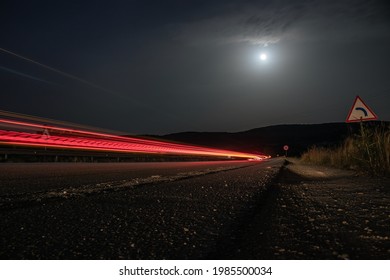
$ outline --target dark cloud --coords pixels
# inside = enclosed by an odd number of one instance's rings
[[[305,0],[301,1],[271,1],[266,5],[259,5],[255,2],[246,2],[234,13],[225,14],[223,11],[219,14],[177,26],[177,38],[196,45],[201,44],[227,44],[244,42],[257,45],[264,45],[275,44],[282,40],[308,40],[332,37],[348,39],[354,36],[381,36],[385,35],[385,29],[389,28],[389,21],[386,3],[375,1],[318,1]]]

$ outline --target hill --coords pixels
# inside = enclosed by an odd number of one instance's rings
[[[280,154],[284,154],[283,148],[284,144],[290,146],[289,155],[295,156],[299,155],[312,146],[321,146],[330,147],[339,145],[347,136],[359,130],[359,123],[350,124],[344,123],[325,123],[323,124],[306,124],[278,125],[252,129],[247,131],[233,133],[221,132],[183,132],[154,137],[166,140],[225,149],[248,152],[268,154],[274,156]],[[371,122],[367,125],[374,126],[380,124],[380,122]]]

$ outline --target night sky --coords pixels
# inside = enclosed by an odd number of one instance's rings
[[[227,0],[219,1],[96,1],[21,1],[13,0],[0,2],[1,47],[0,56],[0,110],[5,110],[138,134],[162,134],[185,131],[225,131],[232,132],[276,124],[343,122],[356,95],[360,95],[381,120],[390,120],[390,7],[386,1],[231,1]],[[51,70],[6,52],[4,49],[55,69]],[[260,60],[260,53],[268,55],[266,60]],[[72,75],[59,74],[56,70]]]

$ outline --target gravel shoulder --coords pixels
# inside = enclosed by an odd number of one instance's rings
[[[231,246],[231,250],[227,252],[226,258],[237,259],[390,259],[390,179],[382,178],[373,178],[350,171],[336,169],[320,166],[305,165],[294,159],[290,160],[282,171],[278,182],[271,187],[266,202],[260,205],[248,220],[245,230],[237,238],[237,242]]]

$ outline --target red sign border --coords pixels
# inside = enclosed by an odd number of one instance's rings
[[[359,97],[361,96],[356,96],[353,104],[349,112],[345,122],[348,123],[355,122],[366,121],[373,120],[377,120],[378,118],[377,116],[365,102]],[[358,100],[360,100],[363,104],[374,117],[362,119],[350,120],[349,119]]]

